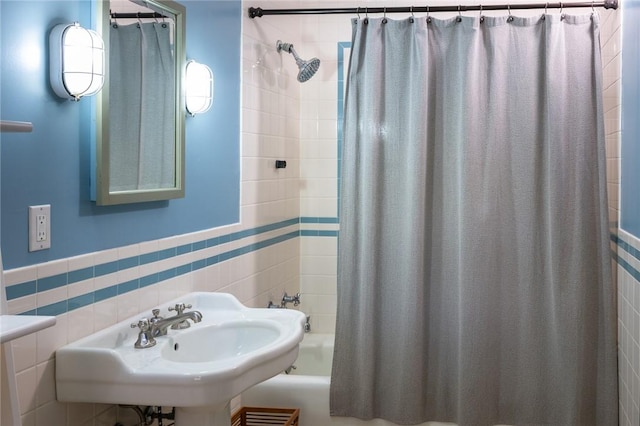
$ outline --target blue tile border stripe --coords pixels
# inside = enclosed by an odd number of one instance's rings
[[[613,242],[620,248],[631,255],[636,259],[640,261],[640,250],[639,250],[630,244],[625,241],[617,235],[611,232],[610,237],[611,241]],[[632,276],[633,276],[636,281],[640,281],[640,271],[636,270],[634,266],[630,264],[622,258],[616,253],[612,251],[612,258]]]
[[[94,267],[90,267],[81,269],[77,270],[68,272],[68,284],[70,284],[81,281],[89,279],[94,277]]]
[[[299,217],[232,233],[213,238],[158,251],[109,262],[56,275],[13,285],[6,287],[7,301],[35,294],[78,282],[113,273],[141,265],[145,265],[210,247],[303,223],[308,224],[338,224],[338,218],[330,217]],[[57,315],[77,309],[142,288],[212,265],[295,238],[307,236],[321,236],[336,237],[339,231],[315,230],[295,230],[213,256],[201,259],[114,285],[25,312],[20,315]]]
[[[301,230],[300,232],[300,236],[305,237],[337,237],[338,235],[338,231],[328,230]]]
[[[41,316],[52,316],[59,315],[68,311],[68,300],[63,301],[41,307],[36,309],[36,315]]]
[[[68,312],[86,306],[93,304],[95,296],[94,293],[89,293],[82,295],[78,296],[68,299]]]
[[[613,259],[629,273],[636,281],[640,281],[640,272],[638,271],[631,265],[615,253],[612,253],[612,255]]]
[[[335,224],[339,223],[339,219],[336,217],[301,217],[300,219],[300,223],[305,224],[311,223],[314,224]]]
[[[117,296],[118,292],[118,285],[115,285],[94,291],[94,301],[97,302],[111,298]]]
[[[37,285],[35,280],[15,285],[6,287],[6,294],[7,300],[10,300],[34,294],[37,292]]]
[[[161,260],[248,237],[298,224],[339,224],[339,217],[300,217],[233,233],[176,247],[81,269],[62,274],[17,284],[6,287],[7,301],[35,294],[69,284],[116,272],[125,268],[151,263]],[[200,259],[172,268],[71,298],[35,309],[20,313],[22,315],[57,315],[77,309],[141,288],[221,262],[297,237],[338,237],[339,230],[323,230],[303,229],[294,231],[235,249],[204,259]],[[613,232],[609,236],[613,243],[640,261],[640,250],[625,241]],[[613,259],[638,281],[640,281],[640,271],[612,251],[611,255]]]
[[[142,265],[213,246],[280,229],[297,224],[339,224],[339,218],[331,217],[300,217],[233,233],[210,239],[142,255],[77,270],[66,273],[13,285],[6,287],[7,300],[16,299],[95,277],[116,272],[126,267]],[[172,268],[71,298],[35,309],[20,313],[20,315],[58,315],[77,309],[141,288],[212,265],[298,237],[338,237],[339,230],[324,230],[302,229],[243,246],[205,259],[200,259]],[[640,250],[625,241],[614,233],[610,233],[610,240],[620,248],[640,261]],[[613,259],[638,281],[640,281],[640,271],[619,256],[612,250],[611,255]]]
[[[626,242],[617,235],[615,234],[611,234],[610,239],[617,245],[625,251],[632,255],[636,259],[640,260],[640,250],[637,249],[631,245]]]
[[[68,274],[66,273],[61,274],[43,278],[37,280],[37,291],[40,292],[50,290],[67,285],[68,281]]]

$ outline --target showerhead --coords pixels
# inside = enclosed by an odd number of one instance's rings
[[[305,82],[311,78],[318,70],[320,65],[320,60],[317,58],[312,58],[311,60],[305,61],[301,61],[295,60],[299,68],[299,72],[297,78],[299,82]]]
[[[304,60],[299,57],[294,49],[292,44],[288,43],[284,43],[278,39],[276,47],[278,52],[282,50],[292,54],[294,57],[299,70],[297,79],[300,83],[305,82],[311,78],[318,70],[320,65],[320,60],[317,58],[313,58],[309,60]]]

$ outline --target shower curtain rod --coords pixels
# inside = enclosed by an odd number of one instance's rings
[[[111,18],[116,19],[156,19],[165,18],[167,17],[157,12],[153,12],[147,13],[143,12],[121,13],[111,12],[110,14]]]
[[[601,0],[603,1],[567,2],[559,2],[555,3],[545,2],[522,4],[453,5],[431,6],[389,7],[361,7],[339,8],[318,8],[296,9],[263,9],[259,7],[249,7],[248,12],[250,18],[262,17],[269,15],[298,15],[321,14],[374,14],[385,13],[456,12],[496,10],[537,9],[543,9],[552,8],[556,9],[580,7],[603,7],[606,9],[618,9],[618,0]]]

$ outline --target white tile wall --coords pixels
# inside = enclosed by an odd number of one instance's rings
[[[274,17],[275,19],[250,19],[245,13],[243,20],[242,70],[243,75],[242,94],[243,145],[242,150],[242,200],[256,200],[242,206],[243,222],[248,226],[258,226],[299,216],[300,128],[300,112],[299,108],[300,86],[296,80],[297,68],[293,56],[285,52],[277,53],[276,40],[293,43],[298,51],[299,30],[296,20],[285,17]],[[243,10],[250,6],[269,8],[284,4],[294,8],[297,2],[263,1],[244,2]],[[286,169],[275,169],[276,159],[287,160]]]
[[[300,286],[302,297],[302,302],[300,307],[306,314],[311,316],[310,322],[312,332],[327,333],[333,333],[335,329],[336,303],[337,237],[303,237],[300,243],[301,281]]]
[[[302,217],[336,218],[338,214],[337,194],[338,190],[338,146],[337,142],[338,116],[338,42],[351,40],[350,15],[310,15],[301,18],[301,41],[308,56],[317,56],[322,62],[319,73],[301,87],[301,165],[300,209]],[[336,308],[337,237],[310,237],[301,238],[301,284],[302,302],[300,308],[311,317],[310,323],[313,332],[334,333]],[[338,230],[338,224],[303,224],[301,229],[318,230]],[[331,2],[306,2],[305,7],[331,7]]]
[[[619,316],[618,327],[619,349],[619,382],[620,404],[620,425],[640,425],[640,292],[640,283],[624,266],[618,265],[618,310]],[[640,260],[621,248],[617,251],[619,257],[637,271],[640,271]],[[635,247],[640,247],[640,240],[621,230],[619,235],[621,239]]]

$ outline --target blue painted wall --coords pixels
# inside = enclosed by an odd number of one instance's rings
[[[187,59],[195,59],[210,66],[215,76],[215,97],[210,112],[186,120],[186,195],[184,199],[117,206],[97,206],[90,199],[91,160],[90,155],[94,122],[91,112],[92,99],[84,99],[77,103],[58,99],[48,84],[48,38],[50,30],[59,23],[79,21],[82,26],[91,27],[92,2],[88,0],[47,1],[1,0],[0,8],[0,118],[7,120],[33,121],[34,131],[28,134],[1,133],[1,216],[2,257],[5,269],[9,269],[140,242],[202,230],[239,221],[240,129],[241,0],[215,1],[181,1],[187,8]],[[52,249],[28,253],[28,205],[51,204]]]
[[[624,49],[622,55],[622,130],[621,157],[621,219],[620,227],[626,231],[640,238],[640,79],[637,75],[640,71],[640,25],[640,0],[626,0],[621,4],[624,9],[623,16],[623,42]]]

